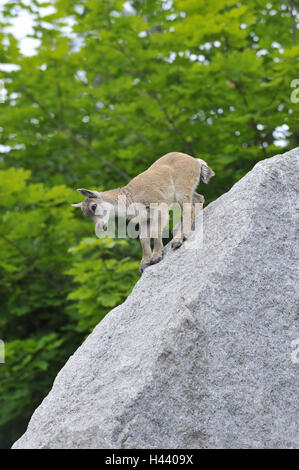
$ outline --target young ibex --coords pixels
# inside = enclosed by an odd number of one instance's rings
[[[197,208],[202,208],[204,201],[204,197],[194,192],[200,180],[207,184],[215,173],[204,161],[179,152],[173,152],[165,155],[159,159],[148,169],[131,180],[126,186],[119,188],[102,192],[92,191],[84,189],[77,190],[86,197],[81,203],[72,205],[82,209],[83,213],[94,221],[97,229],[103,230],[107,229],[110,213],[114,210],[116,215],[128,217],[128,207],[136,209],[135,214],[129,213],[136,216],[140,227],[139,236],[143,253],[140,269],[141,273],[148,266],[159,262],[163,256],[163,246],[162,235],[163,229],[168,222],[170,206],[176,202],[180,205],[182,212],[182,222],[174,231],[175,235],[172,244],[172,248],[176,249],[180,247],[189,234],[193,222],[198,212]],[[154,241],[154,247],[152,252],[150,242],[152,237]],[[126,210],[120,210],[120,206]],[[118,204],[121,199],[122,205]]]

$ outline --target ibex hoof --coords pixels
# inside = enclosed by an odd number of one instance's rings
[[[140,273],[142,274],[147,267],[150,266],[151,263],[149,262],[147,263],[145,263],[140,266]]]
[[[177,248],[181,247],[182,243],[182,241],[173,241],[171,245],[174,250],[179,249]]]
[[[150,262],[151,265],[159,263],[163,258],[163,255],[159,257],[151,260],[151,264]]]

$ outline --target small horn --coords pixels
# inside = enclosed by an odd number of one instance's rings
[[[99,192],[95,191],[93,191],[82,188],[76,190],[84,196],[90,198],[100,198],[101,196],[101,195]]]
[[[73,207],[82,207],[82,203],[80,202],[81,203],[72,204]]]

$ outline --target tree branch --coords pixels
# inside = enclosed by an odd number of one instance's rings
[[[192,155],[194,152],[191,143],[187,141],[182,133],[176,124],[173,119],[169,114],[157,92],[153,91],[149,91],[148,94],[157,102],[159,106],[166,118],[169,123],[173,129],[181,138],[188,149]],[[118,43],[118,47],[114,47],[123,54],[134,68],[137,73],[142,81],[148,84],[150,83],[143,71],[139,69],[138,65],[133,60],[127,52],[124,47],[119,44]]]
[[[31,271],[29,270],[34,270],[41,274],[56,290],[58,293],[59,291],[59,286],[48,276],[46,272],[36,266],[32,265],[37,258],[37,256],[30,258],[27,254],[27,253],[22,250],[17,244],[8,238],[4,234],[0,234],[0,235],[8,244],[14,248],[25,258],[27,262],[30,266],[22,273],[26,274]]]
[[[29,259],[28,255],[14,242],[9,239],[3,234],[0,235],[9,245],[10,245],[14,248],[23,256],[27,259]]]
[[[121,170],[120,170],[112,163],[108,161],[103,158],[88,145],[76,137],[68,126],[58,121],[39,101],[39,100],[34,97],[25,87],[21,86],[20,88],[27,97],[32,101],[38,105],[43,112],[55,125],[59,129],[63,132],[74,142],[87,152],[91,154],[105,165],[111,169],[120,176],[127,181],[131,180],[130,176]]]
[[[250,119],[250,124],[253,129],[255,133],[257,142],[259,142],[263,151],[265,158],[268,158],[268,154],[265,146],[264,145],[262,138],[258,129],[257,128],[257,124],[253,118]],[[236,87],[243,100],[243,102],[248,109],[249,107],[249,105],[246,96],[241,88],[241,84],[238,82],[239,83],[235,83]]]
[[[293,41],[295,46],[297,45],[296,28],[296,18],[294,13],[292,12],[295,10],[294,1],[292,0],[290,0],[290,4],[289,9],[291,17],[291,24],[293,37]]]

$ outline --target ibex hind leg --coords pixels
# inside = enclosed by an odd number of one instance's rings
[[[175,180],[176,194],[176,200],[180,205],[182,213],[182,221],[179,226],[175,228],[176,232],[171,245],[173,249],[179,248],[188,236],[195,218],[195,213],[196,207],[195,200],[197,201],[200,195],[194,197],[195,191],[200,179],[201,169],[201,165],[200,161],[196,159],[191,159],[192,164],[187,169],[186,167],[182,168]]]
[[[172,244],[172,248],[175,249],[179,248],[189,235],[190,231],[195,228],[195,219],[202,209],[204,204],[205,199],[203,195],[199,194],[194,191],[191,197],[184,198],[182,202],[179,203],[182,211],[182,220],[175,227],[173,231],[174,233],[174,238]]]
[[[193,201],[195,213],[195,219],[192,224],[191,230],[194,230],[195,228],[195,224],[196,218],[203,208],[203,207],[205,200],[204,196],[195,192],[193,194]]]
[[[175,228],[177,231],[171,245],[173,249],[178,249],[187,238],[191,230],[191,228],[195,218],[195,207],[192,200],[192,193],[190,196],[183,199],[183,201],[178,201],[182,211],[182,221],[178,224],[179,226]]]

